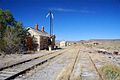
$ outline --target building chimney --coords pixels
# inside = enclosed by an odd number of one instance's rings
[[[35,29],[38,30],[40,30],[38,28],[38,24],[36,24]]]
[[[43,25],[41,31],[44,32],[44,27]]]

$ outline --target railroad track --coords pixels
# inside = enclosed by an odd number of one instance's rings
[[[50,53],[44,54],[36,57],[25,60],[0,68],[0,71],[2,71],[4,69],[8,68],[9,67],[15,66],[20,64],[31,61],[31,60],[34,60],[49,54],[48,55],[54,53],[54,52],[50,52]],[[55,51],[56,52],[56,51]]]
[[[99,76],[100,80],[104,80],[102,76],[97,68],[97,67],[94,62],[92,58],[89,54],[87,54],[89,58],[92,63],[92,64],[94,67],[96,71]]]
[[[71,78],[71,76],[72,74],[76,64],[77,64],[77,60],[80,53],[80,47],[75,57],[75,59],[73,63],[71,71],[69,77],[68,75],[68,80],[72,79]]]
[[[100,73],[95,63],[94,62],[93,60],[89,53],[87,53],[87,51],[82,51],[79,49],[78,51],[76,50],[77,51],[77,54],[75,56],[74,60],[70,63],[70,66],[69,65],[64,68],[63,71],[61,72],[61,74],[59,74],[59,76],[57,77],[57,80],[79,80],[80,79],[80,80],[84,80],[85,79],[86,80],[86,79],[89,80],[88,78],[85,78],[85,76],[90,78],[90,80],[95,80],[95,77],[97,77],[97,79],[96,80],[98,80],[99,77],[99,80],[104,80],[102,76]],[[88,71],[88,74],[90,73],[91,74],[93,73],[94,75],[97,75],[97,76],[93,76],[91,77],[90,75],[87,76],[85,75],[86,71]],[[76,72],[77,69],[79,70],[79,72]],[[84,53],[84,55],[81,54],[81,52]],[[88,65],[90,68],[87,69]],[[89,71],[94,70],[92,72],[89,72]],[[87,65],[85,66],[85,64]],[[92,77],[94,77],[94,79]],[[78,65],[79,62],[79,65]],[[77,68],[80,68],[80,69]],[[84,60],[86,60],[84,61]],[[94,73],[94,72],[96,72]],[[81,51],[81,52],[80,52]],[[87,64],[86,63],[87,63]],[[79,65],[80,65],[80,66]],[[79,67],[78,67],[79,66]],[[65,74],[64,74],[65,73]],[[98,77],[97,77],[98,76]],[[92,79],[91,78],[92,78]]]
[[[72,49],[74,49],[73,55],[75,52],[75,55],[72,59],[71,63],[70,63],[66,66],[65,66],[61,72],[57,77],[56,80],[71,80],[71,74],[72,74],[78,59],[79,54],[80,50],[80,48],[78,46]],[[77,49],[76,50],[76,48],[77,48]]]
[[[68,50],[67,48],[66,50],[59,52],[55,52],[40,56],[29,60],[18,63],[10,66],[8,66],[4,68],[0,69],[0,80],[9,80],[13,79],[18,76],[25,73],[25,72],[30,70],[36,66],[41,65],[50,60],[62,54]]]

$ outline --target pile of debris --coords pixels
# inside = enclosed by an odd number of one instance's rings
[[[99,53],[111,55],[120,55],[120,53],[117,51],[110,52],[106,50],[102,49],[97,50],[98,54]]]

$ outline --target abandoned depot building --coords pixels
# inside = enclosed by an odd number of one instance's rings
[[[38,27],[38,24],[36,24],[35,28],[28,27],[28,32],[30,33],[31,37],[34,36],[35,41],[37,45],[36,50],[39,51],[45,49],[49,49],[50,47],[51,50],[54,49],[55,43],[55,35],[51,35],[44,31],[44,27],[43,25],[41,31]],[[33,47],[31,46],[33,41],[30,40],[32,40],[29,36],[28,41],[29,48]]]

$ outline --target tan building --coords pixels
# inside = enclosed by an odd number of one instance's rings
[[[47,32],[44,31],[44,27],[43,26],[41,30],[38,29],[38,24],[36,24],[35,28],[27,27],[29,28],[28,32],[30,33],[31,37],[34,36],[35,41],[37,45],[37,51],[39,51],[45,49],[49,49],[49,46],[51,46],[52,50],[54,48],[55,44],[55,35],[50,36]]]
[[[60,47],[64,47],[67,46],[67,42],[65,41],[61,41],[60,43]]]

